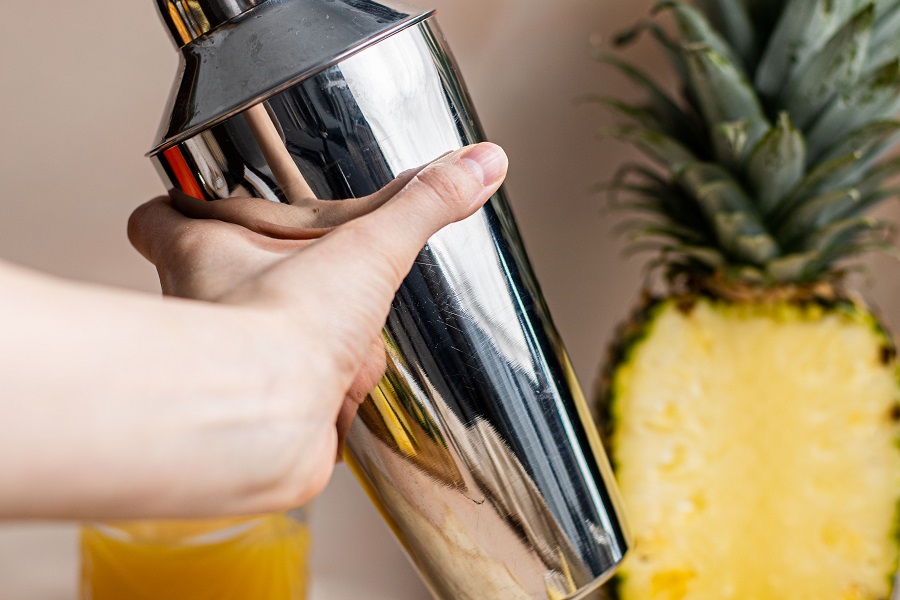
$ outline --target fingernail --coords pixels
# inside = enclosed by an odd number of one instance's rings
[[[508,160],[504,151],[498,146],[491,143],[481,143],[472,147],[461,156],[461,162],[483,185],[488,186],[494,184],[504,176],[508,167]]]

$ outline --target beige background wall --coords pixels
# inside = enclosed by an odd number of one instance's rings
[[[63,276],[155,292],[154,271],[129,248],[124,233],[127,215],[139,203],[161,192],[161,186],[143,153],[150,147],[175,69],[175,55],[157,21],[153,0],[13,2],[6,0],[0,32],[0,257]],[[508,185],[522,232],[556,320],[584,384],[591,384],[615,322],[625,315],[641,284],[641,261],[621,259],[598,200],[585,192],[590,184],[605,179],[628,150],[594,138],[605,117],[596,108],[576,107],[572,100],[585,93],[622,87],[622,80],[587,59],[588,38],[594,32],[609,33],[646,14],[652,0],[416,0],[439,8],[440,20],[456,52],[489,135],[507,148],[512,166]],[[413,600],[428,597],[387,532],[343,468],[314,512],[316,536],[314,600],[373,598]],[[11,524],[0,527],[0,599],[73,599],[76,563],[75,527],[67,524]],[[889,321],[900,328],[900,267],[886,258],[873,260],[877,276],[865,293],[885,311]],[[631,54],[650,68],[663,67],[660,57],[646,47]]]

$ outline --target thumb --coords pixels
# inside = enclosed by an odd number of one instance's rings
[[[409,271],[415,258],[431,236],[444,227],[472,215],[497,191],[507,174],[508,160],[503,150],[495,144],[483,143],[467,147],[438,159],[421,170],[385,205],[369,214],[355,220],[320,241],[316,249],[322,257],[334,262],[333,274],[346,282],[350,276],[376,277],[392,288],[391,298]]]
[[[371,341],[383,326],[395,294],[427,240],[443,227],[472,215],[498,190],[507,174],[508,158],[498,145],[483,142],[444,156],[424,168],[400,191],[382,207],[341,227],[310,246],[303,254],[302,264],[296,264],[315,285],[323,334],[350,350],[348,369],[352,370],[362,360]]]

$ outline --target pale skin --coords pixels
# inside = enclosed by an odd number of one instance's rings
[[[377,195],[329,212],[246,199],[204,204],[184,197],[156,199],[137,209],[128,226],[133,246],[157,266],[166,298],[63,281],[0,262],[0,492],[0,518],[124,519],[152,517],[197,517],[270,512],[301,505],[321,493],[331,476],[339,445],[359,403],[382,375],[385,354],[378,339],[393,297],[423,245],[436,231],[475,212],[498,188],[507,174],[507,156],[495,145],[481,144],[443,157],[419,171],[405,174]]]

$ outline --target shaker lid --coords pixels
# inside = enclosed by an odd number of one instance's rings
[[[181,58],[180,71],[171,94],[155,147],[148,155],[152,156],[315,74],[376,43],[431,16],[435,12],[421,10],[390,0],[197,0],[156,0],[164,22],[180,48]]]
[[[216,28],[237,16],[266,1],[265,0],[156,0],[163,22],[168,29],[176,44],[179,48]]]

